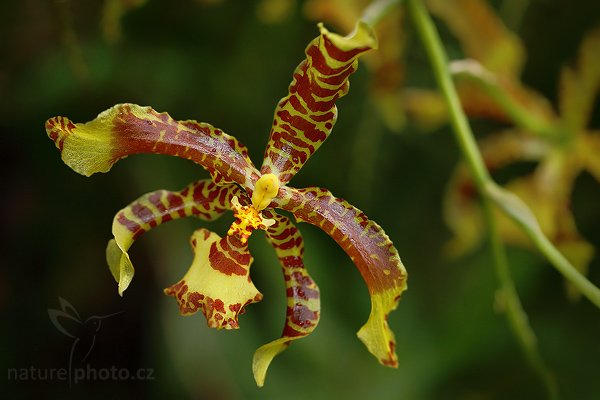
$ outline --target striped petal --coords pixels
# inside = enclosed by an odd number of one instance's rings
[[[312,224],[319,227],[335,240],[350,257],[359,270],[367,285],[371,298],[371,312],[367,323],[359,330],[358,335],[371,353],[384,365],[397,367],[394,335],[387,323],[388,313],[395,309],[402,293],[406,288],[407,273],[400,259],[397,251],[381,227],[367,218],[365,214],[342,199],[336,198],[326,189],[312,187],[300,190],[291,188],[283,188],[284,195],[276,199],[277,206],[292,213],[298,221]]]
[[[298,230],[288,218],[270,211],[264,211],[265,216],[275,219],[275,223],[266,230],[266,237],[274,248],[281,264],[286,287],[287,301],[287,312],[285,325],[281,337],[262,346],[256,351],[253,360],[253,370],[255,379],[259,387],[263,386],[267,370],[274,357],[288,347],[293,341],[308,335],[316,328],[320,317],[320,294],[317,286],[306,271],[303,261],[303,253],[304,249],[302,236]]]
[[[242,243],[238,236],[228,235],[223,238],[216,234],[205,229],[198,229],[192,236],[191,242],[195,255],[193,262],[189,270],[179,282],[164,290],[165,294],[175,297],[182,315],[191,315],[201,310],[205,316],[209,327],[219,329],[239,329],[238,316],[243,313],[246,305],[260,301],[262,297],[250,279],[249,269],[253,259],[249,253],[247,243]]]
[[[149,230],[165,222],[189,216],[194,216],[208,221],[216,219],[231,207],[230,201],[233,196],[240,195],[241,190],[235,185],[219,186],[209,180],[202,180],[191,184],[180,191],[176,192],[161,190],[145,194],[117,213],[113,221],[112,232],[115,238],[109,241],[106,251],[106,256],[112,275],[118,283],[119,294],[122,295],[124,290],[129,286],[134,274],[134,269],[127,252],[135,240]]]
[[[379,112],[384,123],[394,132],[400,132],[405,123],[405,117],[401,91],[405,82],[406,66],[404,55],[407,39],[403,7],[391,7],[385,11],[385,18],[379,20],[374,27],[379,43],[378,51],[370,53],[361,59],[370,72],[370,96],[376,105],[375,109]],[[334,25],[341,31],[350,31],[355,26],[356,21],[369,16],[369,3],[373,4],[372,11],[379,12],[378,6],[369,1],[361,0],[308,0],[304,5],[304,12],[311,20],[320,21]]]
[[[262,174],[272,173],[277,176],[282,184],[288,182],[327,138],[337,118],[336,100],[348,93],[348,76],[357,70],[357,58],[363,53],[378,46],[373,29],[360,21],[351,35],[344,37],[329,32],[323,25],[319,23],[320,36],[311,42],[306,49],[306,58],[295,70],[288,95],[280,100],[276,108],[272,127],[261,170]]]
[[[249,158],[247,148],[232,137],[206,123],[199,123],[195,121],[176,121],[166,113],[159,113],[149,107],[143,107],[133,104],[119,104],[99,114],[97,118],[87,123],[74,123],[63,117],[53,117],[46,122],[46,132],[61,152],[62,159],[71,168],[82,175],[89,176],[97,172],[106,172],[119,160],[132,154],[149,153],[170,155],[191,160],[205,168],[217,183],[237,183],[246,188],[253,189],[252,178],[258,179],[258,173]]]

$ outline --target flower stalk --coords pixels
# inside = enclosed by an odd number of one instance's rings
[[[538,350],[534,333],[530,326],[513,283],[507,263],[505,250],[499,236],[492,212],[491,203],[496,202],[485,189],[493,182],[486,168],[481,155],[477,147],[475,139],[462,107],[448,68],[448,61],[438,34],[434,25],[421,0],[407,0],[409,12],[424,45],[431,62],[434,74],[450,113],[450,119],[452,127],[462,153],[473,176],[477,189],[482,195],[482,201],[486,220],[488,227],[496,272],[500,281],[500,288],[499,293],[510,325],[528,359],[546,386],[549,398],[554,399],[558,397],[556,385],[543,362]],[[548,253],[548,247],[539,249],[553,262]],[[546,240],[546,244],[553,248],[550,242]],[[571,270],[576,271],[572,266]]]

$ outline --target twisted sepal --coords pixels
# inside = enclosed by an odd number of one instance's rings
[[[320,36],[312,41],[306,49],[306,58],[295,70],[288,95],[280,100],[276,108],[269,140],[265,153],[261,173],[266,174],[271,173],[277,176],[282,184],[288,182],[301,168],[308,159],[328,137],[337,117],[336,101],[348,92],[348,76],[357,70],[357,58],[363,53],[378,46],[375,34],[371,27],[365,23],[359,21],[353,33],[345,37],[329,32],[323,25],[319,23]]]
[[[191,242],[195,255],[192,265],[181,281],[164,290],[165,294],[173,297],[177,300],[181,315],[191,315],[201,310],[205,316],[209,327],[219,329],[239,329],[238,316],[243,313],[246,305],[260,301],[262,297],[250,279],[249,269],[253,259],[249,253],[247,244],[234,235],[228,235],[223,238],[214,233],[202,228],[194,232]]]
[[[307,272],[303,262],[303,255],[304,249],[302,236],[299,231],[288,218],[270,211],[264,211],[265,216],[274,219],[275,223],[266,230],[266,237],[275,250],[282,268],[286,287],[287,303],[286,321],[281,337],[262,346],[255,353],[253,359],[253,373],[258,386],[263,386],[267,370],[273,358],[284,350],[294,341],[310,334],[317,326],[320,316],[320,296],[319,289]]]
[[[112,275],[118,283],[118,289],[120,296],[127,289],[134,275],[134,268],[127,252],[131,246],[141,235],[163,223],[188,216],[195,216],[208,222],[215,219],[231,208],[231,198],[240,193],[240,189],[235,185],[219,186],[209,180],[201,180],[186,186],[182,191],[174,191],[160,190],[145,194],[117,213],[113,221],[112,231],[114,238],[109,241],[106,251],[106,256]]]
[[[46,132],[61,152],[62,160],[76,172],[86,176],[99,172],[107,172],[119,160],[133,154],[148,153],[170,155],[191,160],[208,170],[216,183],[237,183],[246,188],[252,188],[251,177],[257,178],[258,174],[248,156],[247,148],[233,137],[208,124],[194,121],[176,121],[166,113],[159,113],[150,107],[143,107],[133,104],[119,104],[99,114],[97,118],[87,123],[75,123],[64,117],[53,117],[46,122]]]
[[[326,189],[312,187],[300,190],[286,187],[284,196],[277,199],[278,207],[290,212],[294,215],[297,221],[307,222],[320,228],[336,241],[350,257],[360,272],[368,288],[371,299],[371,311],[367,323],[361,327],[357,335],[375,357],[385,366],[397,367],[394,335],[388,325],[387,318],[389,313],[396,308],[402,293],[406,288],[407,273],[393,244],[380,226],[371,220],[362,212],[342,199],[336,198]]]

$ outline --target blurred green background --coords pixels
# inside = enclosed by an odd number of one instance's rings
[[[459,260],[446,260],[441,252],[450,235],[442,220],[441,205],[446,183],[459,155],[448,128],[425,134],[409,123],[400,135],[386,131],[368,103],[369,72],[363,67],[352,77],[350,94],[339,102],[339,119],[331,137],[291,183],[294,187],[323,186],[354,204],[382,226],[394,242],[409,273],[409,289],[389,321],[396,334],[400,364],[397,371],[380,366],[354,335],[367,318],[370,305],[366,287],[349,259],[325,233],[302,223],[306,264],[322,291],[322,319],[314,334],[297,342],[273,361],[263,389],[255,387],[250,365],[254,349],[279,336],[285,314],[285,291],[276,257],[259,232],[251,237],[254,281],[265,300],[248,308],[237,331],[209,331],[202,315],[180,317],[174,300],[163,295],[162,289],[181,279],[193,259],[188,236],[201,225],[224,235],[232,219],[230,213],[213,225],[189,219],[166,224],[144,236],[129,252],[138,273],[122,299],[104,261],[104,251],[115,212],[145,192],[162,188],[175,190],[209,174],[190,162],[169,157],[133,156],[117,164],[110,173],[84,178],[66,167],[43,129],[45,120],[58,114],[83,123],[116,103],[131,102],[169,112],[175,119],[194,119],[211,123],[248,145],[254,163],[260,165],[276,102],[285,95],[294,67],[303,59],[304,46],[318,34],[315,22],[305,17],[302,2],[293,3],[290,15],[278,23],[264,23],[258,1],[178,2],[151,0],[123,16],[121,40],[109,41],[102,31],[103,1],[2,0],[0,76],[0,128],[3,151],[1,268],[0,272],[1,348],[0,392],[3,398],[91,398],[296,399],[524,399],[543,398],[545,391],[520,352],[503,316],[494,310],[495,277],[489,252],[484,247]],[[510,263],[518,289],[545,358],[565,399],[600,399],[600,311],[585,300],[572,304],[565,298],[562,277],[538,255],[521,249],[509,248]],[[524,15],[519,33],[529,53],[523,81],[555,100],[556,83],[561,64],[573,59],[583,34],[600,22],[600,4],[596,1],[532,0]],[[152,370],[152,380],[88,380],[72,385],[61,379],[11,379],[8,370],[67,368],[72,341],[51,323],[47,310],[60,308],[59,296],[69,301],[83,318],[123,311],[103,321],[86,364],[96,369]],[[600,249],[600,186],[588,175],[579,177],[572,200],[577,224],[584,237]],[[407,81],[421,87],[434,85],[424,53],[408,22]],[[364,143],[372,128],[379,131],[369,156],[373,174],[356,173],[357,143]],[[445,28],[440,26],[453,59],[461,52]],[[590,280],[600,284],[600,256],[591,265]],[[472,122],[478,134],[498,127],[480,120]],[[598,106],[592,123],[600,125]]]

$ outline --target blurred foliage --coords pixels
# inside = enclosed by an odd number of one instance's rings
[[[13,368],[65,368],[71,342],[51,325],[47,310],[58,307],[58,296],[67,299],[84,316],[124,312],[104,322],[87,362],[94,367],[153,368],[152,381],[85,381],[71,387],[63,380],[8,381],[6,372],[0,387],[11,398],[123,398],[127,397],[217,399],[311,398],[520,399],[541,398],[544,391],[522,356],[503,317],[494,311],[494,292],[497,285],[487,248],[449,262],[441,251],[451,236],[442,219],[442,198],[459,154],[447,127],[442,126],[426,136],[409,121],[401,135],[394,135],[368,102],[372,75],[363,67],[352,78],[350,94],[340,102],[336,132],[291,183],[295,186],[324,185],[338,196],[345,197],[382,226],[394,242],[410,274],[409,289],[389,321],[398,338],[399,370],[382,369],[353,335],[366,318],[370,309],[367,290],[348,257],[320,230],[302,224],[306,250],[305,263],[321,288],[323,318],[316,332],[274,361],[266,387],[256,389],[249,366],[255,348],[281,332],[285,303],[279,267],[271,249],[256,234],[250,241],[254,256],[253,281],[268,300],[248,308],[236,332],[209,331],[202,316],[182,318],[161,289],[182,275],[192,259],[188,234],[202,222],[176,221],[148,234],[130,253],[138,266],[138,276],[123,299],[119,297],[103,255],[114,213],[141,193],[161,188],[176,190],[207,173],[194,164],[168,157],[135,156],[118,164],[109,174],[86,179],[64,166],[52,142],[45,136],[43,122],[53,115],[66,115],[76,121],[92,120],[98,112],[120,102],[132,102],[168,111],[174,117],[207,121],[246,143],[256,164],[261,160],[274,106],[285,93],[293,70],[303,56],[304,47],[317,34],[316,23],[305,16],[304,2],[287,2],[283,20],[266,23],[259,11],[268,1],[183,1],[177,3],[153,0],[127,11],[120,19],[120,40],[108,40],[103,32],[105,1],[4,0],[0,6],[6,19],[0,28],[3,56],[0,60],[0,126],[4,151],[2,266],[0,270],[0,307],[3,317],[1,364],[4,371]],[[512,272],[543,354],[560,387],[562,398],[594,399],[600,391],[596,365],[600,357],[599,311],[587,301],[569,303],[563,293],[561,276],[535,254],[515,248],[508,249]],[[527,57],[521,77],[523,82],[557,104],[556,82],[562,66],[574,59],[583,36],[600,22],[600,4],[596,1],[532,0],[522,15],[507,23],[522,39]],[[586,172],[575,181],[571,205],[578,230],[594,247],[600,246],[600,188]],[[424,53],[406,20],[405,81],[409,86],[431,88],[434,84]],[[357,175],[355,142],[367,139],[374,129],[379,131],[376,145],[366,147],[374,173]],[[449,28],[439,25],[452,59],[462,58],[461,47]],[[502,123],[473,119],[474,130],[481,135],[503,128]],[[596,257],[589,266],[590,281],[600,283],[600,261]],[[491,1],[490,6],[508,11],[517,0]],[[232,220],[226,216],[211,228],[223,234]],[[589,126],[600,126],[597,101]],[[361,188],[378,188],[377,193],[354,196]]]

